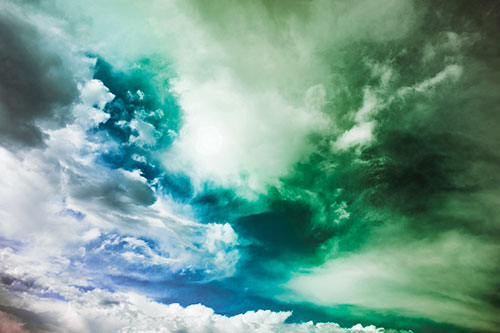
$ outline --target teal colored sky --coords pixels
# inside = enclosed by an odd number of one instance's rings
[[[0,332],[497,332],[500,325],[500,242],[500,5],[499,1],[331,0],[182,1],[172,0],[131,1],[0,0],[0,285]]]

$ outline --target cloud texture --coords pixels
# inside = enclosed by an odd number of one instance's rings
[[[0,331],[23,332],[381,332],[496,332],[498,327],[500,179],[499,131],[500,79],[500,8],[497,2],[384,0],[326,1],[184,1],[150,0],[69,1],[55,0],[21,1],[0,0],[0,301]]]

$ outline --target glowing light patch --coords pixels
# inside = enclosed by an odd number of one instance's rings
[[[223,152],[224,148],[224,142],[223,137],[220,130],[213,126],[204,126],[197,129],[195,136],[195,148],[197,153],[201,154],[205,156],[211,156],[219,154]]]

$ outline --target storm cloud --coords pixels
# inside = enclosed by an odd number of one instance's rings
[[[3,146],[12,147],[21,146],[34,147],[43,145],[46,136],[39,126],[41,122],[50,127],[61,127],[70,119],[69,105],[78,97],[78,93],[73,75],[63,62],[60,56],[44,46],[43,38],[34,26],[27,21],[27,17],[20,17],[7,9],[0,14],[0,141]]]

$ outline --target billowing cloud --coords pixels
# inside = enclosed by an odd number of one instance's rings
[[[232,316],[225,316],[214,313],[213,309],[199,304],[195,304],[185,307],[175,304],[161,304],[136,293],[128,292],[112,292],[96,289],[88,291],[79,291],[73,287],[59,290],[58,285],[53,285],[52,290],[61,292],[65,299],[59,299],[51,297],[40,298],[29,294],[20,299],[11,302],[10,306],[0,306],[2,318],[2,325],[16,329],[20,332],[42,331],[69,332],[143,332],[147,331],[200,333],[206,332],[323,332],[354,333],[369,332],[373,333],[392,332],[396,331],[358,324],[349,329],[343,328],[334,323],[316,323],[310,322],[298,324],[288,324],[284,321],[292,314],[288,312],[274,312],[267,310],[250,311]],[[23,302],[29,304],[25,309],[18,308]]]
[[[106,38],[107,44],[94,43],[93,48],[121,69],[125,59],[136,63],[152,54],[166,54],[172,63],[171,67],[158,67],[155,75],[159,81],[173,69],[175,76],[169,80],[169,86],[159,84],[158,91],[168,90],[176,94],[183,114],[183,126],[173,144],[162,157],[165,169],[188,174],[198,191],[206,181],[227,187],[240,188],[239,194],[254,199],[254,193],[264,193],[269,185],[278,185],[280,178],[288,175],[294,164],[308,157],[314,150],[311,139],[314,135],[327,133],[333,125],[323,108],[334,96],[337,82],[332,82],[329,68],[332,64],[322,54],[339,52],[348,40],[397,40],[407,35],[416,24],[415,8],[412,1],[385,1],[375,8],[367,1],[358,1],[348,6],[317,1],[310,4],[299,15],[293,9],[300,9],[300,2],[294,3],[290,12],[280,6],[263,2],[241,5],[223,1],[212,8],[196,1],[186,3],[155,1],[141,6],[131,3],[125,5],[111,2],[104,7],[114,10],[115,17],[112,21],[105,15],[101,4],[91,2],[82,7],[77,4],[55,2],[53,7],[76,21],[85,33],[82,38]],[[155,136],[155,129],[137,119],[131,124],[137,133],[132,139],[143,145],[152,143]],[[107,35],[111,31],[121,30],[121,20],[127,20],[127,29],[119,35]],[[132,50],[121,43],[120,38],[139,46]],[[271,18],[280,9],[284,10],[274,24]],[[147,22],[141,21],[140,13],[148,15]],[[353,132],[367,131],[367,124],[362,128]],[[198,52],[191,52],[194,44]],[[80,19],[84,17],[93,18],[87,21]]]

